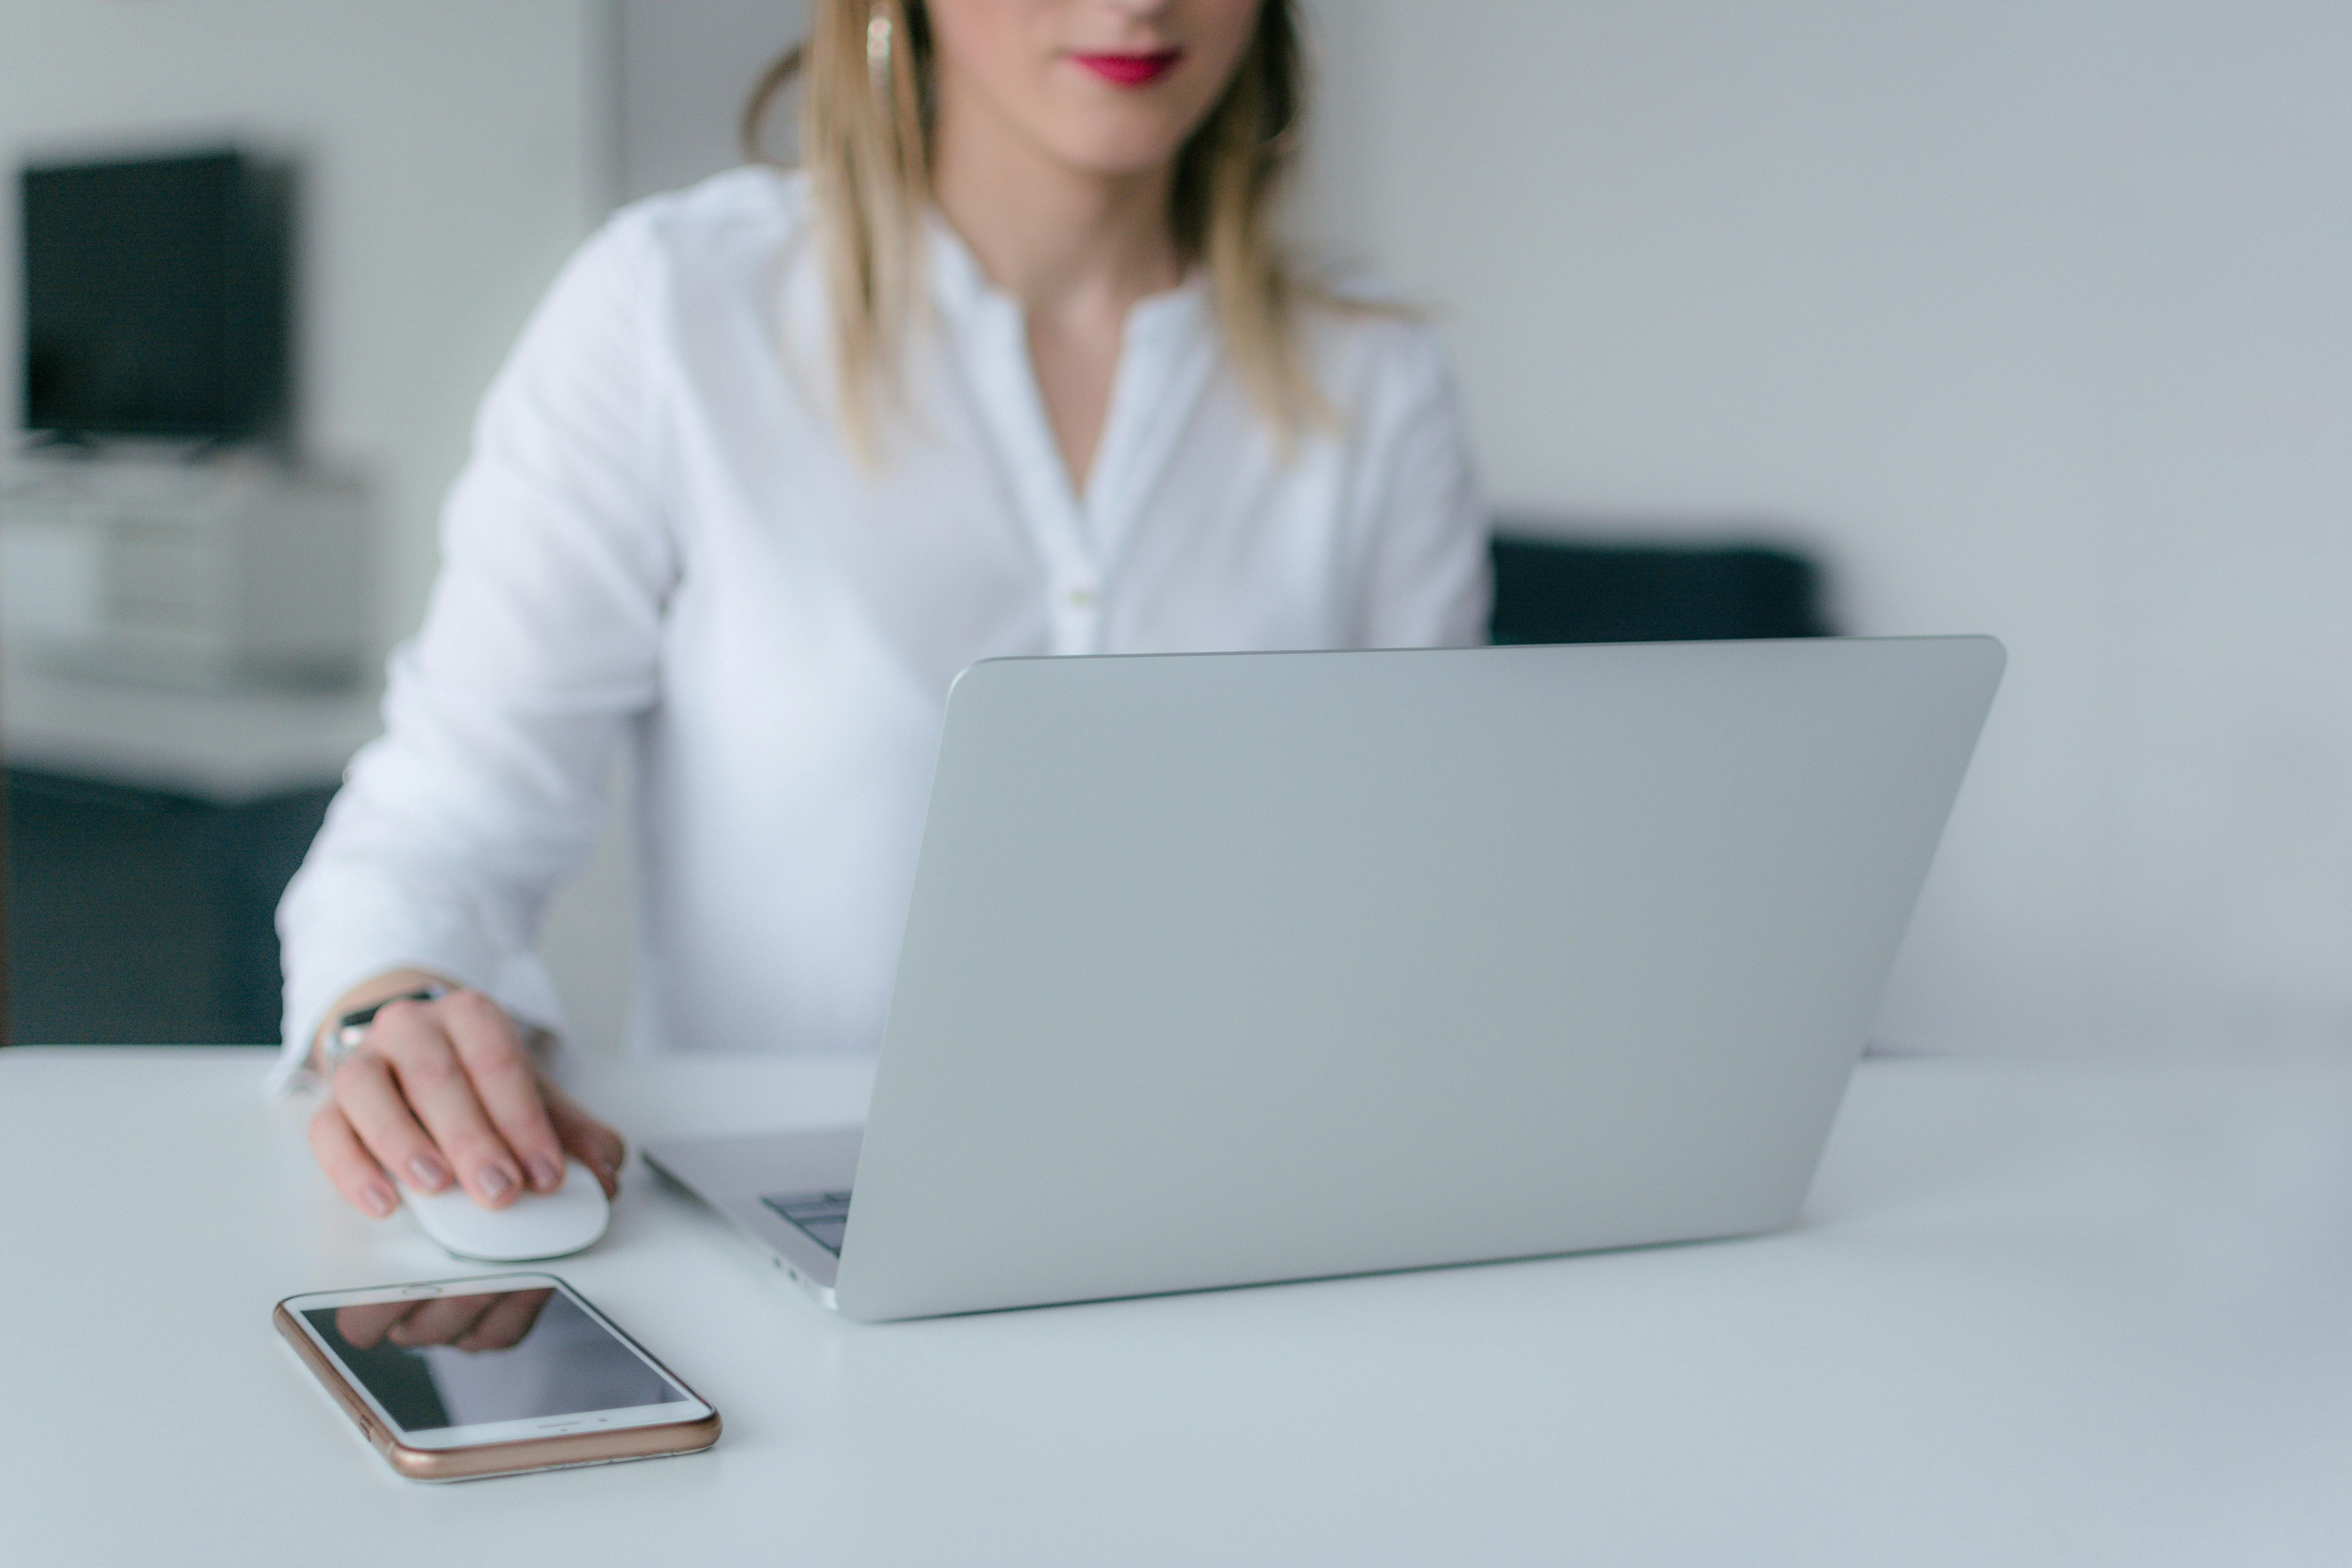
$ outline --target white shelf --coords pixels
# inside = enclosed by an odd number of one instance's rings
[[[104,783],[165,791],[226,805],[337,783],[352,752],[381,731],[378,699],[373,692],[168,691],[11,668],[0,671],[0,758],[6,765]]]

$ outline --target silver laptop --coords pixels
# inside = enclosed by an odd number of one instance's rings
[[[877,1321],[1763,1233],[1794,1219],[2002,670],[1998,642],[1958,637],[1001,660],[974,665],[953,688],[869,1117],[864,1128],[652,1144],[648,1159],[713,1205],[844,1315]]]

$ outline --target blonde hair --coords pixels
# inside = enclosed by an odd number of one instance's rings
[[[760,131],[776,95],[799,80],[799,154],[814,187],[831,300],[840,407],[854,447],[871,458],[878,405],[895,405],[919,294],[924,211],[929,201],[930,29],[920,0],[814,0],[806,38],[767,69],[744,109],[740,134],[748,155],[767,162]],[[1204,266],[1221,332],[1245,389],[1287,445],[1306,423],[1328,420],[1331,409],[1309,373],[1297,327],[1301,302],[1322,295],[1294,274],[1275,232],[1274,214],[1298,147],[1307,99],[1307,68],[1295,0],[1263,0],[1255,31],[1223,94],[1178,153],[1171,198],[1172,235],[1186,262]]]

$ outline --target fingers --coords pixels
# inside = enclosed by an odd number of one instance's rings
[[[399,1201],[377,1160],[370,1153],[339,1104],[331,1101],[315,1113],[307,1131],[315,1157],[340,1194],[352,1205],[378,1219],[392,1214]]]
[[[388,1331],[411,1311],[413,1304],[405,1300],[348,1306],[338,1309],[336,1314],[337,1331],[346,1343],[357,1349],[371,1349],[381,1342]]]
[[[498,1304],[500,1297],[493,1292],[440,1297],[420,1304],[390,1330],[388,1336],[393,1342],[404,1348],[457,1343],[473,1331],[477,1323]]]
[[[461,1350],[482,1351],[507,1349],[520,1342],[530,1332],[551,1291],[544,1289],[502,1293],[465,1335],[453,1342]]]
[[[402,1003],[386,1007],[377,1017],[364,1049],[351,1059],[353,1065],[374,1059],[388,1064],[401,1098],[475,1201],[485,1208],[502,1208],[522,1192],[521,1163],[494,1127],[464,1060],[460,1058],[442,1015],[446,997],[440,1004]],[[362,1132],[375,1148],[372,1130],[362,1123]]]
[[[479,992],[466,991],[446,997],[436,1012],[491,1124],[535,1190],[544,1193],[557,1190],[563,1179],[562,1147],[543,1100],[541,1079],[511,1021],[497,1004]]]
[[[327,1110],[338,1110],[373,1159],[414,1190],[437,1193],[448,1184],[451,1173],[435,1141],[414,1115],[389,1060],[370,1048],[352,1055],[337,1070],[331,1084],[333,1101]],[[318,1147],[317,1123],[314,1120],[313,1146]]]
[[[627,1148],[621,1135],[583,1110],[570,1096],[552,1085],[543,1085],[544,1104],[564,1150],[581,1159],[595,1173],[608,1199],[617,1195],[619,1171]]]
[[[527,1336],[552,1291],[538,1289],[442,1297],[421,1302],[404,1300],[342,1307],[336,1313],[336,1331],[343,1341],[355,1349],[370,1349],[386,1341],[404,1349],[445,1344],[469,1351],[509,1349]]]
[[[397,1194],[385,1172],[417,1192],[440,1193],[454,1179],[484,1208],[504,1208],[528,1190],[553,1192],[562,1184],[564,1153],[575,1154],[596,1174],[608,1197],[615,1195],[625,1146],[619,1135],[541,1079],[516,1026],[494,1001],[478,992],[457,991],[431,1002],[388,1003],[377,1015],[363,1047],[342,1061],[330,1085],[334,1100],[311,1125],[313,1152],[349,1202],[379,1216],[397,1206]]]

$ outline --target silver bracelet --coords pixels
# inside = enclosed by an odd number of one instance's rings
[[[448,988],[436,984],[388,996],[366,1007],[343,1014],[320,1043],[320,1078],[331,1079],[336,1071],[364,1042],[377,1015],[384,1007],[399,1001],[435,1001],[448,994]]]

